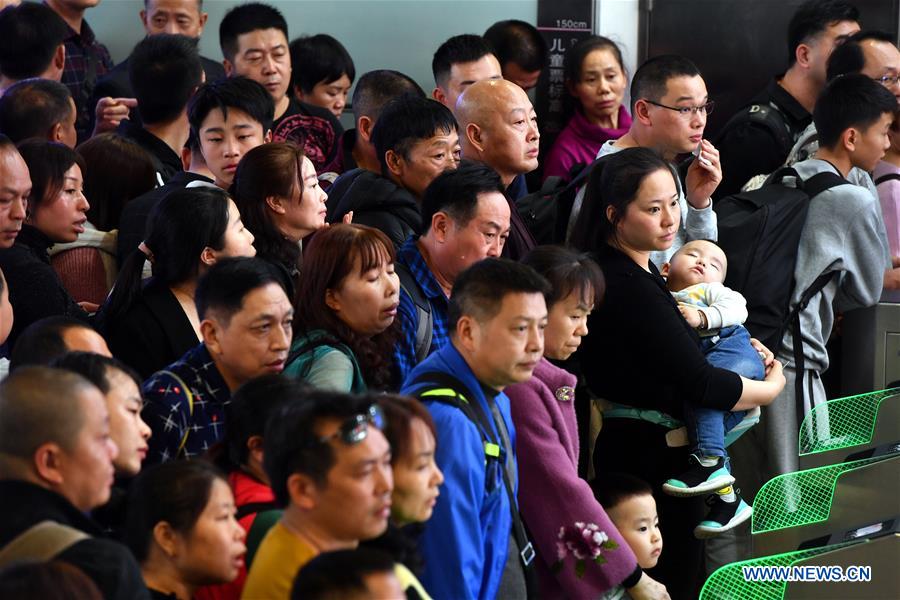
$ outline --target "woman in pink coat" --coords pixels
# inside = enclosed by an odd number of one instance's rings
[[[579,444],[574,401],[575,376],[553,364],[551,360],[566,360],[577,350],[581,337],[587,334],[587,316],[604,295],[605,285],[600,267],[586,255],[557,246],[541,246],[529,253],[522,261],[534,268],[550,282],[552,291],[546,298],[549,317],[544,334],[544,355],[530,380],[507,388],[516,430],[516,447],[520,477],[519,506],[537,552],[536,563],[542,598],[597,598],[610,589],[622,585],[633,599],[668,598],[665,588],[642,571],[629,547],[595,498],[590,487],[577,473]]]

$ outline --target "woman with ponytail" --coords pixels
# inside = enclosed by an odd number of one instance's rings
[[[198,316],[194,303],[194,292],[198,278],[216,261],[226,257],[254,256],[253,235],[245,229],[236,206],[227,193],[217,188],[203,186],[173,191],[160,202],[151,217],[146,238],[131,254],[122,266],[114,288],[103,309],[101,327],[113,354],[140,373],[145,378],[176,360],[200,341]],[[151,263],[152,277],[145,282],[142,278],[145,260]]]

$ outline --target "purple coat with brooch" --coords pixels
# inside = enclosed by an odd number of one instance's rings
[[[536,562],[542,598],[594,598],[620,584],[637,569],[636,558],[604,510],[595,499],[589,485],[577,475],[579,442],[574,403],[575,376],[542,358],[529,381],[508,387],[504,391],[509,398],[516,431],[516,448],[520,478],[518,500],[522,517],[528,528],[538,555]],[[557,541],[561,527],[571,527],[577,522],[596,524],[619,548],[602,552],[609,562],[601,566],[588,561],[582,578],[576,576],[573,557],[566,558],[562,569],[554,574],[553,567],[557,560]]]

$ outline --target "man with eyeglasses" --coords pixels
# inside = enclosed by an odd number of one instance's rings
[[[401,392],[418,397],[428,408],[434,420],[438,441],[435,459],[445,476],[444,486],[420,540],[420,551],[426,566],[420,581],[434,598],[472,599],[517,598],[534,597],[533,574],[535,553],[519,516],[517,499],[518,469],[515,452],[515,431],[504,387],[529,380],[543,353],[543,332],[548,316],[543,294],[550,285],[530,267],[504,259],[487,258],[472,265],[456,277],[448,311],[451,342],[425,359],[409,375]]]
[[[674,161],[678,156],[694,152],[696,158],[690,164],[684,181],[676,177],[679,186],[680,220],[675,239],[668,250],[651,252],[650,259],[659,269],[688,241],[704,239],[717,240],[717,220],[712,208],[711,196],[721,181],[722,173],[718,151],[709,140],[703,138],[708,114],[714,109],[714,103],[709,99],[705,83],[696,65],[685,57],[671,55],[662,55],[648,60],[639,67],[632,80],[631,89],[633,123],[628,132],[617,140],[609,140],[598,150],[597,159],[630,147],[648,147],[657,150],[667,161]],[[583,188],[575,199],[570,224],[577,218],[584,196]]]
[[[852,34],[859,31],[859,9],[842,0],[809,0],[799,7],[790,20],[787,31],[788,68],[783,74],[777,75],[734,116],[725,125],[716,138],[716,144],[720,151],[723,168],[723,180],[714,195],[714,200],[738,192],[752,177],[773,172],[784,163],[793,145],[812,120],[813,107],[826,82],[826,63],[833,50]]]
[[[862,73],[888,88],[900,103],[900,51],[894,43],[892,35],[884,31],[868,30],[856,33],[834,52],[828,62],[827,71],[829,82],[838,76],[854,73]]]
[[[839,77],[857,73],[867,76],[887,88],[898,101],[900,108],[900,51],[894,43],[891,35],[883,31],[868,30],[856,33],[849,38],[831,54],[827,66],[827,74],[829,82]],[[788,160],[792,164],[814,157],[819,148],[817,131],[814,122],[802,134]],[[850,182],[867,189],[878,199],[878,191],[870,173],[854,166],[845,178]],[[885,270],[883,284],[885,290],[900,290],[900,257],[896,257],[893,267]]]
[[[881,31],[869,30],[855,33],[849,37],[829,56],[826,73],[829,82],[838,77],[849,74],[861,73],[873,79],[890,90],[900,104],[900,52],[894,44],[891,34]],[[811,122],[798,138],[784,164],[790,166],[814,156],[819,148],[817,132],[815,124]],[[852,183],[866,187],[877,195],[870,175],[854,167],[846,178]],[[752,190],[760,186],[753,184]]]
[[[294,578],[301,567],[320,553],[357,547],[360,541],[377,537],[386,530],[390,513],[393,482],[390,445],[382,432],[383,416],[371,397],[352,396],[328,391],[312,391],[307,395],[281,406],[269,421],[265,431],[263,465],[278,504],[284,507],[283,515],[264,537],[253,560],[243,592],[242,598],[289,598]]]

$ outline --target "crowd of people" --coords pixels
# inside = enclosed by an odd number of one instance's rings
[[[257,2],[236,4],[218,24],[222,63],[198,55],[197,40],[208,24],[201,0],[144,0],[140,16],[147,34],[117,66],[84,18],[100,0],[9,3],[0,13],[0,507],[0,596],[85,599],[554,598],[692,599],[716,565],[747,558],[729,536],[746,535],[754,494],[768,478],[797,469],[798,419],[826,400],[827,344],[840,311],[875,305],[884,290],[900,290],[900,52],[890,34],[860,30],[858,10],[842,0],[808,0],[792,17],[787,34],[788,66],[713,138],[704,130],[714,105],[700,70],[687,56],[653,56],[629,74],[615,41],[592,35],[567,51],[564,71],[571,120],[551,144],[544,144],[530,94],[546,61],[547,47],[536,28],[521,21],[500,21],[483,33],[452,36],[434,51],[431,95],[404,73],[383,68],[358,75],[345,46],[327,33],[292,39],[277,7]],[[776,190],[771,174],[784,166],[813,195],[798,242],[787,309],[800,325],[763,341],[753,338],[751,289],[726,284],[735,257],[721,247],[716,207],[741,190]],[[571,180],[583,172],[584,184],[548,232],[522,212],[530,181]],[[352,110],[354,127],[344,131],[337,118]]]

